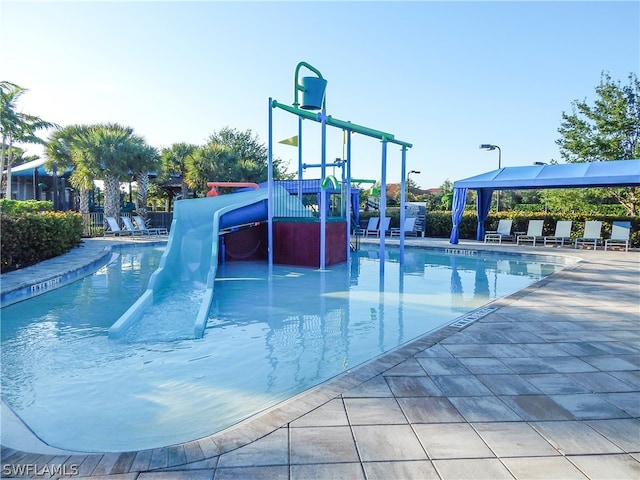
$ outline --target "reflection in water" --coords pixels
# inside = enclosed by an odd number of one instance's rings
[[[406,249],[404,264],[400,266],[398,250],[387,247],[385,268],[381,269],[377,251],[363,250],[351,256],[351,262],[322,271],[297,267],[269,266],[255,262],[230,262],[219,268],[207,327],[203,339],[186,339],[167,331],[179,329],[191,310],[192,292],[177,293],[175,310],[165,309],[143,323],[148,330],[145,342],[115,341],[107,338],[107,328],[139,297],[162,252],[124,252],[119,262],[82,281],[2,310],[2,396],[40,437],[52,445],[77,450],[135,450],[186,441],[208,435],[442,325],[493,300],[524,287],[557,267],[550,265],[534,265],[510,259],[449,256],[436,252]]]

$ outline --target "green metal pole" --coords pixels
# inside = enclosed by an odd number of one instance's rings
[[[373,129],[349,122],[337,119],[329,115],[327,118],[326,123],[331,126],[337,127],[382,140],[385,140],[391,143],[409,148],[413,147],[411,143],[406,142],[396,139],[393,134]],[[317,113],[280,103],[273,99],[272,104],[273,108],[279,108],[304,118],[320,122]]]

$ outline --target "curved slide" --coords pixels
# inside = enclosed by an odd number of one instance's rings
[[[204,289],[204,295],[199,307],[193,328],[194,338],[201,338],[204,332],[213,295],[213,289],[218,263],[219,245],[218,238],[221,230],[255,222],[267,221],[267,188],[212,197],[178,201],[175,203],[174,214],[168,243],[157,270],[152,274],[146,291],[110,328],[108,333],[110,338],[117,338],[134,325],[150,310],[162,312],[163,316],[171,314],[172,307],[163,308],[164,292]],[[274,196],[284,195],[289,196],[283,188],[275,187]]]

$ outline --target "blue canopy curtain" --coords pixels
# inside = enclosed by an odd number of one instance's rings
[[[478,220],[477,227],[477,233],[476,240],[481,241],[484,239],[485,232],[484,223],[488,216],[491,204],[493,189],[486,188],[482,188],[477,191],[478,196],[477,201],[477,216]]]
[[[453,226],[450,237],[450,244],[459,244],[459,225],[464,211],[465,203],[466,205],[467,188],[455,188],[452,204],[452,222]]]

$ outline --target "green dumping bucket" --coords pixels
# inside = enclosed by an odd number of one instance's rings
[[[300,108],[307,110],[318,110],[322,108],[322,106],[325,94],[327,82],[325,79],[317,77],[303,77],[301,80],[301,84],[303,92],[302,97],[302,104]]]

